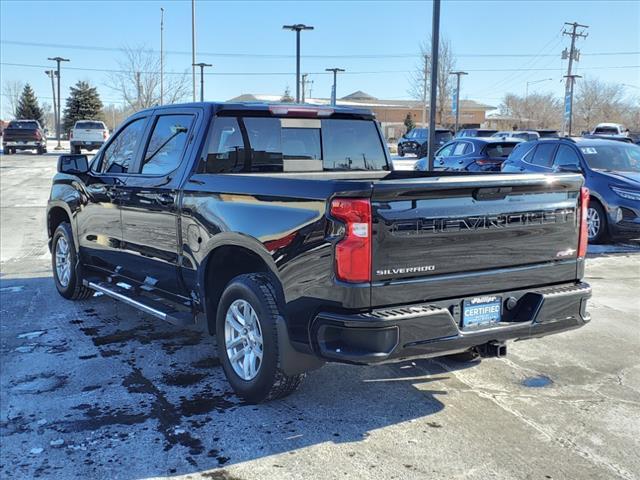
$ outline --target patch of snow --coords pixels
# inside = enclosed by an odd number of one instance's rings
[[[0,288],[0,293],[17,293],[23,290],[24,290],[25,286],[21,285],[17,286],[5,287]]]
[[[30,453],[34,455],[38,455],[42,453],[44,450],[43,448],[39,447],[35,447],[30,450]]]
[[[28,345],[22,346],[16,348],[15,351],[21,353],[29,353],[33,352],[33,351],[37,345],[38,344],[32,344]]]
[[[64,445],[64,439],[59,438],[59,439],[54,440],[50,441],[50,446],[56,448],[60,447]]]
[[[39,337],[46,333],[46,331],[31,331],[33,332],[28,332],[20,334],[16,337],[19,339],[31,339]]]

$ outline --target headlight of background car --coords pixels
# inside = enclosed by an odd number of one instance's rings
[[[640,201],[640,191],[636,191],[624,189],[618,187],[610,186],[611,189],[619,196],[626,199]]]

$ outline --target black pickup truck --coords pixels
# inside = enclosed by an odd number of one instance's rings
[[[238,394],[252,403],[283,396],[296,389],[305,373],[328,361],[361,364],[454,354],[505,355],[506,341],[538,337],[579,327],[590,320],[585,308],[592,289],[582,281],[587,241],[585,214],[589,195],[579,174],[501,174],[392,171],[390,158],[375,117],[367,110],[294,105],[199,103],[159,107],[137,113],[125,122],[89,163],[85,155],[61,155],[50,195],[47,219],[55,285],[62,296],[73,300],[90,298],[96,290],[177,325],[201,327],[217,336],[218,354],[228,380]]]
[[[3,133],[3,152],[6,154],[14,154],[19,150],[34,150],[40,155],[47,152],[46,143],[46,137],[44,131],[37,120],[15,120],[11,121]]]

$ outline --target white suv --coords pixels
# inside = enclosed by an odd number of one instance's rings
[[[79,154],[83,148],[90,151],[99,149],[107,139],[109,135],[108,130],[104,122],[92,120],[82,120],[76,122],[70,133],[70,138],[71,154]]]

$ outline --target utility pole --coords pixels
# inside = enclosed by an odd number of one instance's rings
[[[568,136],[572,136],[572,120],[573,104],[574,86],[576,78],[583,78],[579,75],[574,74],[566,77],[569,84],[570,82],[568,112],[569,110],[568,119]]]
[[[567,130],[568,125],[569,135],[571,134],[572,112],[572,104],[573,86],[575,79],[572,73],[573,61],[579,61],[579,51],[575,47],[576,38],[585,38],[589,35],[583,30],[590,27],[589,26],[579,24],[576,22],[571,23],[565,22],[566,25],[571,27],[571,31],[563,30],[563,35],[571,36],[571,44],[569,52],[563,50],[562,59],[568,58],[568,70],[565,78],[567,78],[565,92],[565,109],[563,127],[563,135]],[[578,28],[582,28],[581,32],[578,32]]]
[[[160,105],[163,105],[164,93],[164,46],[163,42],[164,18],[164,8],[161,7],[160,36]]]
[[[196,67],[195,68],[196,60],[196,39],[195,26],[196,28],[195,19],[195,0],[192,0],[192,98],[195,103],[196,99],[196,75],[195,71]]]
[[[422,126],[425,127],[428,125],[426,124],[427,118],[427,92],[428,70],[428,66],[429,56],[425,54],[424,56],[423,79],[423,84],[422,101],[423,105],[422,114]]]
[[[61,73],[60,66],[61,62],[68,62],[71,60],[59,57],[49,57],[48,60],[55,61],[57,62],[56,77],[57,75],[57,93],[58,105],[56,127],[57,145],[54,150],[62,150],[61,141],[61,119],[60,121],[61,113],[61,98],[60,89]]]
[[[57,72],[54,70],[46,70],[45,73],[51,80],[52,93],[53,103],[54,118],[54,122],[57,122],[57,112],[56,95],[54,81]]]
[[[207,67],[212,67],[212,64],[209,64],[201,62],[194,65],[195,66],[200,68],[200,101],[203,102],[204,100],[204,68]]]
[[[455,110],[455,129],[454,131],[457,135],[459,123],[459,111],[460,89],[460,77],[463,75],[468,75],[468,73],[463,71],[457,71],[449,73],[452,75],[456,75],[457,78],[456,83],[456,88],[454,101],[453,106]]]
[[[305,93],[308,74],[304,73],[306,74],[302,74],[301,79],[301,87],[302,91],[301,96],[301,102],[304,103],[305,103]]]
[[[337,102],[337,73],[340,72],[345,72],[345,69],[339,68],[334,68],[326,68],[325,71],[332,72],[333,72],[333,82],[331,96],[331,106],[335,106]]]
[[[434,164],[435,142],[436,109],[434,108],[437,102],[437,78],[438,66],[439,44],[440,5],[440,0],[433,0],[432,21],[431,64],[430,99],[428,142],[428,171],[433,171]]]
[[[304,30],[312,30],[315,28],[313,26],[309,26],[302,24],[296,24],[292,25],[283,25],[282,29],[294,31],[296,32],[296,103],[300,103],[301,98],[300,95],[301,84],[300,73],[300,32]]]

